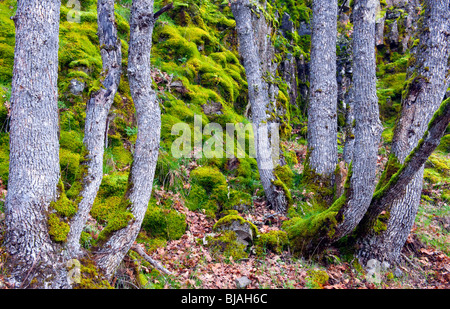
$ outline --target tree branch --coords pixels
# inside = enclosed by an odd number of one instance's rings
[[[167,5],[162,8],[157,12],[153,15],[154,20],[157,20],[159,16],[160,16],[167,11],[173,8],[173,3],[171,3]]]
[[[408,156],[405,160],[405,162],[384,187],[375,192],[371,204],[367,213],[360,225],[362,234],[367,233],[373,225],[377,218],[386,207],[394,200],[400,197],[408,184],[437,147],[444,134],[446,129],[450,122],[450,97],[444,101],[434,115],[428,126],[428,130],[426,131],[416,147]]]
[[[172,273],[161,265],[161,264],[154,260],[148,255],[146,253],[142,247],[137,244],[133,244],[131,248],[131,249],[137,253],[148,262],[157,269],[162,272],[168,275],[173,275],[173,273]]]

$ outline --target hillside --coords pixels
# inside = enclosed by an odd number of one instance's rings
[[[374,277],[358,263],[344,241],[327,250],[317,259],[304,259],[291,249],[283,223],[293,217],[307,217],[321,210],[313,193],[302,181],[306,151],[308,79],[311,33],[309,24],[311,12],[309,0],[270,0],[265,11],[268,25],[259,35],[272,48],[265,62],[272,70],[273,76],[268,76],[278,87],[276,102],[280,124],[281,152],[286,164],[277,172],[290,199],[291,207],[285,217],[268,210],[255,159],[246,152],[244,158],[219,158],[194,155],[198,149],[193,150],[190,156],[174,158],[171,147],[178,136],[172,132],[173,126],[183,122],[195,133],[195,121],[200,119],[202,127],[216,122],[224,129],[227,124],[250,123],[246,74],[239,55],[235,21],[227,1],[211,0],[173,1],[173,8],[159,17],[155,24],[151,57],[152,78],[162,112],[161,140],[152,195],[137,242],[149,256],[165,267],[172,275],[162,273],[133,250],[129,252],[110,286],[118,288],[168,289],[173,288],[237,288],[236,279],[249,278],[248,288],[324,288],[328,289],[377,288],[450,288],[450,129],[426,164],[421,202],[414,227],[403,250],[401,262],[397,266],[382,270],[379,277]],[[101,87],[102,61],[97,33],[97,13],[96,0],[81,0],[80,23],[69,22],[68,15],[72,11],[63,4],[61,8],[58,91],[58,102],[60,122],[60,158],[61,178],[67,199],[76,200],[80,189],[80,177],[83,172],[83,144],[86,104],[91,94]],[[105,227],[113,225],[127,187],[137,134],[136,116],[127,76],[130,7],[132,0],[118,0],[116,4],[115,18],[123,53],[123,75],[109,116],[103,171],[104,176],[82,237],[82,247],[88,250],[96,247]],[[408,65],[412,60],[416,22],[413,1],[381,1],[378,17],[377,64],[377,91],[383,130],[378,159],[378,177],[388,161],[395,123],[399,114]],[[4,202],[8,187],[10,98],[14,50],[14,22],[9,18],[14,15],[16,1],[0,0],[0,222],[0,233],[4,233]],[[338,125],[338,153],[343,156],[345,138],[347,91],[351,83],[351,8],[340,1],[341,6],[338,27],[338,84],[339,88]],[[247,245],[221,225],[232,219],[239,221],[254,238]],[[5,251],[0,245],[0,288],[8,288],[2,279],[7,276]],[[103,287],[95,278],[86,278],[79,288]],[[155,0],[155,12],[167,4],[168,0]],[[202,144],[210,139],[211,135],[202,135]],[[57,230],[52,237],[61,236]],[[223,131],[223,140],[229,136]]]

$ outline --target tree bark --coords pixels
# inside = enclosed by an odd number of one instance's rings
[[[125,255],[129,250],[138,235],[151,196],[154,174],[159,150],[161,122],[160,108],[155,92],[152,88],[152,83],[150,67],[150,55],[152,43],[152,34],[154,26],[153,0],[136,0],[132,3],[130,26],[130,37],[128,67],[128,73],[131,93],[136,110],[137,117],[138,133],[135,147],[134,160],[129,178],[129,186],[125,198],[129,204],[128,210],[132,213],[133,217],[125,228],[113,232],[107,241],[96,253],[96,260],[98,265],[104,272],[107,278],[111,278]]]
[[[98,35],[102,58],[104,79],[102,82],[102,88],[95,92],[88,101],[86,114],[84,144],[86,153],[85,161],[87,172],[82,181],[83,188],[80,193],[81,200],[78,205],[78,211],[72,220],[70,225],[71,229],[68,235],[66,247],[73,258],[81,254],[80,243],[80,237],[95,199],[102,180],[103,172],[103,161],[107,124],[108,114],[112,104],[119,85],[122,69],[121,64],[122,60],[121,43],[117,35],[114,13],[114,0],[99,0],[97,4],[98,24]]]
[[[397,161],[402,165],[411,151],[415,148],[427,129],[428,124],[434,112],[438,109],[446,91],[448,83],[445,75],[448,74],[449,40],[450,21],[448,17],[450,13],[450,0],[441,0],[433,1],[427,0],[425,4],[425,12],[419,47],[413,59],[416,59],[415,68],[409,76],[405,93],[402,99],[402,112],[395,129],[390,163]],[[360,239],[359,259],[363,262],[373,258],[393,262],[397,260],[413,225],[417,212],[420,199],[423,181],[423,165],[418,169],[404,190],[397,192],[392,191],[384,198],[389,203],[379,206],[376,198],[370,207],[361,229],[365,235]],[[384,209],[389,216],[385,230],[376,232],[372,225]]]
[[[376,0],[356,0],[354,4],[353,13],[354,30],[353,35],[353,96],[355,132],[352,161],[352,171],[349,190],[350,194],[346,202],[339,211],[338,218],[339,223],[334,236],[338,239],[352,232],[363,217],[370,204],[375,187],[376,168],[378,149],[382,128],[379,116],[378,100],[376,90],[375,30]]]
[[[288,201],[285,193],[282,188],[275,185],[276,178],[274,170],[278,163],[272,156],[273,147],[279,147],[279,145],[271,144],[271,134],[274,129],[278,129],[277,123],[268,117],[270,110],[269,87],[263,76],[257,44],[252,25],[252,9],[258,9],[251,4],[249,0],[238,0],[231,3],[231,7],[236,23],[236,29],[239,41],[239,53],[243,59],[248,85],[249,101],[251,106],[256,156],[260,178],[266,196],[270,206],[276,211],[282,213],[286,212],[288,207]]]
[[[337,0],[314,0],[312,4],[312,24],[311,47],[310,76],[310,93],[308,109],[308,125],[307,129],[308,149],[307,167],[306,172],[312,173],[313,180],[329,183],[325,186],[332,187],[334,182],[334,173],[338,162],[337,147],[337,100],[338,92],[336,76],[336,52],[337,30],[337,21],[338,5]]]
[[[354,113],[353,90],[354,89],[350,89],[348,94],[349,100],[346,106],[346,115],[345,138],[345,142],[343,154],[343,159],[346,164],[350,164],[353,159],[354,143],[355,139],[354,128],[354,122],[355,118]]]

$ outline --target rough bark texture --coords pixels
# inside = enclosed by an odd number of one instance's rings
[[[10,156],[8,192],[6,199],[6,232],[4,245],[10,257],[12,282],[24,287],[34,278],[44,286],[46,277],[53,274],[50,266],[58,262],[57,249],[50,237],[47,224],[49,205],[56,198],[58,181],[60,176],[59,159],[57,88],[58,64],[60,1],[52,0],[30,0],[24,1],[18,0],[16,14],[13,18],[16,26],[16,40],[11,99],[12,103],[10,137]]]
[[[354,121],[355,119],[354,112],[353,91],[351,88],[348,95],[349,99],[346,106],[346,115],[345,138],[345,142],[343,154],[343,158],[346,164],[350,164],[353,159],[354,144],[355,140],[354,127]]]
[[[392,177],[386,185],[377,191],[371,203],[371,215],[375,214],[379,215],[385,208],[385,206],[390,204],[392,200],[396,200],[402,197],[405,189],[412,180],[417,178],[416,175],[419,172],[423,173],[423,166],[428,158],[439,144],[442,137],[450,121],[450,99],[446,99],[442,104],[441,107],[436,113],[429,125],[427,130],[417,146],[409,155],[405,160],[404,165]],[[373,221],[368,225],[371,226],[377,218],[375,215],[370,218]]]
[[[122,69],[121,65],[122,59],[121,44],[118,38],[114,15],[114,0],[99,0],[97,4],[98,20],[98,34],[103,64],[103,73],[106,74],[102,83],[103,87],[94,93],[88,101],[86,115],[84,144],[87,152],[86,157],[87,173],[82,181],[83,183],[83,188],[80,194],[82,198],[78,206],[78,211],[70,223],[71,229],[67,239],[67,248],[73,257],[81,253],[79,240],[101,183],[103,174],[103,159],[107,126],[107,122],[108,114],[114,99],[120,80]]]
[[[131,93],[136,110],[138,130],[134,156],[134,160],[130,174],[129,185],[125,198],[129,201],[129,211],[134,215],[126,227],[112,233],[108,240],[96,254],[97,265],[105,272],[106,277],[111,278],[125,255],[129,250],[138,235],[150,199],[155,169],[159,150],[161,121],[160,109],[155,92],[152,88],[152,82],[150,68],[150,55],[152,43],[152,34],[154,25],[153,0],[134,0],[131,11],[129,55],[128,62],[128,73]]]
[[[415,148],[425,132],[433,114],[439,107],[447,88],[446,75],[448,71],[447,61],[449,57],[449,41],[450,21],[448,17],[450,13],[450,0],[438,0],[436,1],[425,1],[425,12],[420,39],[420,45],[415,55],[416,61],[415,68],[409,76],[406,92],[402,99],[402,110],[394,134],[392,153],[398,162],[403,163],[411,151]],[[398,193],[388,197],[395,197],[395,200],[384,207],[389,214],[386,230],[378,233],[372,231],[361,242],[361,249],[358,255],[362,261],[374,258],[381,260],[396,261],[413,225],[420,199],[423,180],[423,166],[418,169],[416,174],[399,196]],[[367,216],[372,218],[377,216],[380,212],[380,208],[370,206]]]
[[[268,201],[270,205],[275,211],[284,212],[287,210],[288,202],[284,191],[273,183],[276,179],[274,172],[275,166],[279,163],[273,161],[272,152],[272,147],[270,139],[272,128],[277,125],[268,118],[267,112],[270,111],[269,87],[267,83],[263,78],[263,72],[254,30],[252,26],[252,10],[257,8],[252,6],[249,0],[239,0],[231,3],[231,9],[236,21],[236,26],[239,42],[239,52],[243,59],[248,85],[249,101],[251,105],[252,117],[254,131],[256,156],[261,181]],[[273,145],[275,148],[279,145]]]
[[[310,76],[310,94],[308,110],[308,165],[310,170],[316,174],[332,180],[336,166],[338,162],[337,149],[337,95],[336,62],[337,19],[338,7],[337,0],[314,0],[312,8],[312,24],[311,47]]]
[[[374,0],[358,0],[354,2],[353,17],[354,28],[353,37],[353,53],[354,57],[353,78],[353,95],[355,130],[355,136],[353,148],[352,167],[348,200],[340,210],[338,218],[342,216],[342,220],[336,228],[335,237],[339,238],[352,232],[364,215],[370,204],[375,187],[376,168],[378,149],[382,128],[379,118],[378,101],[376,90],[375,29],[375,14],[378,1]]]

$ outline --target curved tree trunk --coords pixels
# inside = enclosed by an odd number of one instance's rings
[[[252,6],[249,0],[238,0],[231,3],[231,8],[236,22],[236,26],[239,42],[239,52],[243,59],[248,85],[249,100],[251,105],[252,117],[255,141],[256,158],[261,181],[265,194],[270,205],[275,211],[283,213],[287,211],[288,203],[285,192],[279,187],[274,184],[276,178],[274,170],[278,162],[274,162],[274,159],[272,155],[273,147],[279,147],[279,145],[271,145],[271,135],[273,131],[278,129],[277,124],[267,117],[270,110],[269,89],[268,83],[263,79],[263,72],[260,64],[261,60],[259,56],[258,49],[255,39],[255,34],[252,25],[252,9],[258,9]]]
[[[350,164],[353,159],[354,144],[355,138],[354,129],[354,121],[355,117],[354,113],[353,90],[354,89],[350,89],[348,94],[349,100],[346,107],[346,115],[345,138],[345,142],[343,154],[343,159],[346,164]]]
[[[308,148],[307,167],[304,172],[312,175],[306,175],[315,183],[321,183],[330,190],[334,184],[334,173],[338,162],[337,145],[337,103],[338,91],[336,75],[336,52],[337,30],[338,0],[314,0],[312,4],[312,24],[311,47],[310,76],[310,93],[308,109],[308,121],[307,132]],[[331,202],[332,197],[323,196],[327,201]]]
[[[131,9],[129,54],[128,63],[128,73],[131,92],[136,110],[137,117],[138,133],[135,147],[134,160],[129,178],[129,186],[124,199],[128,205],[128,210],[134,215],[126,227],[114,232],[96,254],[97,265],[105,272],[106,277],[111,278],[125,255],[129,250],[138,235],[151,196],[154,174],[159,151],[161,120],[160,109],[155,92],[152,88],[152,82],[150,68],[150,55],[152,43],[152,35],[155,18],[153,14],[153,0],[134,0]]]
[[[57,184],[60,176],[59,157],[57,89],[59,37],[60,0],[18,0],[16,14],[13,18],[16,26],[16,41],[11,99],[12,103],[10,137],[10,156],[8,192],[6,198],[6,232],[4,245],[10,257],[12,282],[21,286],[34,279],[43,285],[47,276],[54,275],[51,265],[59,262],[56,253],[57,248],[50,237],[48,226],[48,213],[50,202],[57,199]]]
[[[353,37],[353,85],[352,89],[355,127],[352,161],[352,171],[349,190],[350,194],[345,204],[341,207],[338,217],[339,224],[336,228],[334,237],[339,238],[351,233],[363,217],[370,204],[375,187],[376,168],[378,149],[382,128],[379,116],[378,100],[376,90],[375,30],[375,20],[377,1],[373,0],[356,0],[354,4],[353,15],[354,28]]]
[[[103,87],[92,95],[87,104],[87,110],[86,114],[84,143],[86,154],[85,163],[87,166],[87,174],[83,175],[82,184],[82,189],[80,193],[81,200],[78,205],[78,211],[72,220],[70,225],[71,229],[68,235],[66,246],[72,257],[75,257],[81,253],[80,246],[80,237],[95,199],[102,180],[103,172],[103,160],[107,121],[108,114],[112,104],[119,85],[122,69],[121,63],[122,59],[121,44],[117,34],[114,13],[114,0],[99,0],[97,4],[98,24],[98,34],[103,64],[103,72],[106,76],[102,82]]]
[[[402,165],[411,151],[416,147],[426,130],[431,118],[440,105],[447,88],[446,74],[448,74],[449,38],[450,21],[448,17],[450,13],[450,0],[440,0],[432,1],[425,1],[425,9],[424,22],[420,36],[420,44],[415,56],[416,60],[415,68],[409,76],[406,92],[402,99],[402,111],[395,130],[390,163],[398,162]],[[372,258],[394,262],[398,259],[401,250],[412,228],[417,212],[421,194],[423,179],[423,166],[421,166],[404,190],[396,196],[388,196],[389,203],[381,207],[377,207],[372,203],[361,229],[365,235],[361,241],[360,259],[364,262]],[[373,224],[384,209],[389,216],[384,232],[371,229]]]

